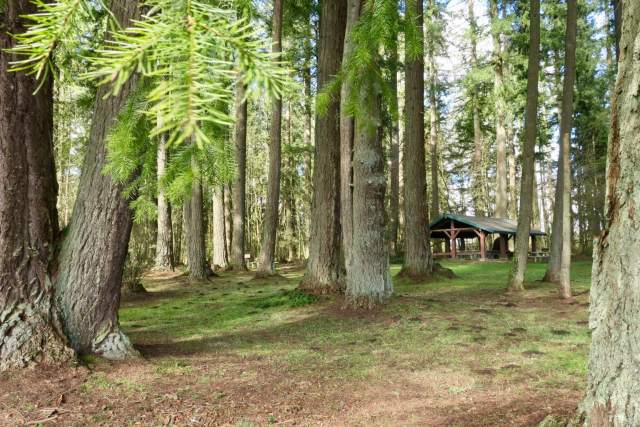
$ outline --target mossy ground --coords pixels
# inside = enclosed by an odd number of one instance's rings
[[[64,425],[350,425],[534,425],[549,414],[566,415],[574,410],[585,384],[589,335],[586,321],[591,262],[581,260],[573,265],[573,288],[577,296],[571,304],[561,301],[556,286],[535,281],[544,275],[544,264],[529,265],[525,293],[514,295],[504,293],[510,263],[444,262],[444,266],[453,269],[458,278],[416,285],[396,278],[395,295],[386,305],[369,312],[344,311],[340,296],[312,297],[295,290],[304,271],[284,268],[279,279],[252,280],[251,274],[225,273],[209,282],[192,284],[180,274],[149,276],[144,283],[149,293],[123,301],[120,313],[122,326],[146,360],[115,364],[90,358],[86,368],[54,373],[39,393],[11,389],[18,377],[6,376],[0,399],[0,422],[37,420],[59,395],[63,396],[53,420]],[[33,372],[35,383],[45,380]]]

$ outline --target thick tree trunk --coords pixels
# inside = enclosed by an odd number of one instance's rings
[[[224,202],[225,195],[224,186],[220,185],[213,188],[212,195],[212,216],[213,234],[212,238],[213,254],[213,258],[212,262],[214,270],[219,269],[226,269],[228,266],[228,257],[226,241],[225,207]]]
[[[256,276],[261,277],[275,275],[275,257],[276,237],[278,222],[278,213],[280,190],[281,160],[281,138],[282,116],[282,99],[275,99],[273,103],[270,133],[269,164],[266,206],[261,250],[259,255]],[[282,0],[274,0],[274,8],[272,22],[272,52],[281,53],[283,7]]]
[[[433,266],[428,233],[428,224],[427,209],[425,197],[425,160],[424,137],[424,60],[421,53],[417,58],[406,58],[405,105],[406,123],[404,153],[404,180],[405,198],[404,202],[405,214],[405,254],[402,274],[418,280],[431,276]],[[423,12],[422,1],[414,1],[407,3],[407,14],[413,18],[407,21],[407,25],[417,25],[416,32],[422,42],[423,26]]]
[[[389,267],[388,248],[386,237],[385,198],[386,179],[384,171],[384,153],[380,128],[381,116],[381,88],[375,83],[374,70],[364,76],[359,95],[359,106],[362,116],[356,120],[357,140],[354,146],[353,171],[353,238],[351,250],[351,262],[347,267],[346,306],[354,308],[370,308],[383,301],[392,294],[393,290]]]
[[[174,264],[173,257],[173,245],[171,215],[171,208],[161,184],[161,180],[165,173],[167,162],[167,154],[166,139],[163,135],[158,142],[157,157],[158,197],[157,195],[157,230],[156,245],[155,268],[160,270],[167,269],[173,269]],[[159,120],[158,127],[162,126]]]
[[[524,289],[523,282],[528,258],[529,236],[531,228],[534,174],[534,159],[537,129],[538,93],[538,82],[540,47],[540,0],[530,0],[530,33],[528,67],[527,94],[527,102],[525,120],[525,138],[523,152],[521,187],[517,232],[512,270],[510,274],[508,287],[509,291],[520,291]]]
[[[245,99],[245,87],[241,84],[237,84],[236,88],[235,109],[236,113],[235,134],[235,157],[237,173],[233,182],[233,189],[232,193],[233,201],[233,232],[231,256],[231,265],[234,269],[243,271],[247,269],[244,257],[245,253],[245,231],[246,209],[246,149],[247,127],[247,103]]]
[[[506,108],[504,98],[504,65],[502,55],[502,44],[498,21],[498,0],[490,0],[490,14],[492,23],[494,74],[494,82],[496,141],[496,154],[497,158],[496,171],[496,207],[493,215],[498,218],[505,218],[507,215],[507,202],[508,198],[507,189],[507,172],[506,155],[507,135],[505,126],[506,118]]]
[[[606,215],[607,223],[595,251],[591,292],[590,325],[592,341],[589,359],[589,378],[586,396],[580,408],[583,425],[593,427],[609,426],[622,427],[635,427],[640,425],[640,359],[640,329],[637,324],[640,311],[640,217],[637,213],[637,204],[640,199],[640,170],[637,165],[640,154],[640,145],[637,138],[640,133],[640,99],[638,95],[638,80],[640,76],[640,58],[637,54],[640,49],[640,2],[625,0],[618,78],[612,101],[612,119],[608,153]]]
[[[331,101],[325,114],[316,116],[313,186],[313,200],[310,223],[309,256],[306,275],[301,286],[314,292],[335,291],[340,274],[340,147],[339,109],[340,100],[336,97]],[[318,90],[322,90],[337,74],[341,66],[346,20],[346,2],[342,0],[327,0],[321,3],[320,29],[318,51]]]
[[[25,367],[35,363],[56,364],[72,360],[75,354],[68,346],[54,305],[53,290],[50,275],[50,266],[55,240],[59,232],[56,207],[57,189],[53,148],[53,100],[51,79],[47,80],[37,94],[33,95],[39,83],[32,76],[9,72],[9,62],[20,59],[3,51],[14,46],[10,35],[23,33],[25,21],[21,16],[35,12],[36,8],[29,0],[18,0],[4,3],[0,11],[0,184],[0,282],[0,371]]]
[[[184,220],[186,236],[187,252],[187,262],[189,273],[189,278],[194,281],[203,280],[207,278],[209,274],[206,257],[205,231],[204,229],[203,194],[202,185],[199,179],[194,177],[191,194],[190,198],[185,203]]]
[[[576,43],[577,21],[577,0],[567,0],[567,20],[565,48],[566,55],[564,73],[561,130],[561,149],[563,153],[563,169],[562,190],[562,212],[563,216],[562,223],[562,237],[563,241],[561,255],[560,279],[561,295],[566,299],[572,296],[571,289],[570,270],[572,243],[571,208],[571,169],[570,154],[573,108],[573,95],[576,76]]]
[[[132,224],[132,216],[128,201],[121,195],[126,184],[117,183],[102,172],[107,161],[105,140],[110,127],[135,86],[135,76],[125,85],[117,96],[105,97],[108,87],[99,89],[93,115],[91,132],[78,189],[73,215],[60,253],[58,274],[55,281],[56,299],[62,311],[64,329],[73,347],[80,353],[95,353],[109,359],[122,359],[138,355],[128,339],[120,329],[118,321],[118,313],[122,276]],[[139,14],[137,1],[112,0],[109,7],[123,27]]]
[[[342,83],[340,97],[340,209],[342,237],[342,245],[344,264],[347,269],[351,262],[351,250],[353,242],[353,152],[355,133],[355,121],[348,111],[354,85],[346,78]],[[361,0],[347,0],[347,16],[342,64],[346,64],[351,59],[356,44],[351,34],[358,21],[361,12],[362,4]]]

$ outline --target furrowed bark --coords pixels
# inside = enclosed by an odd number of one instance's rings
[[[415,58],[407,58],[406,73],[405,106],[406,122],[405,126],[404,165],[404,183],[405,195],[404,199],[405,217],[405,256],[401,274],[418,280],[431,276],[433,267],[428,232],[427,204],[425,198],[425,169],[424,126],[424,63],[423,54]],[[416,31],[422,41],[423,27],[423,9],[421,1],[413,0],[407,4],[408,11],[413,19],[408,21],[406,25],[417,25]]]
[[[58,364],[73,360],[75,355],[63,333],[57,312],[54,307],[53,288],[50,275],[54,244],[59,232],[56,207],[57,187],[53,149],[53,108],[52,81],[49,77],[34,96],[38,83],[33,77],[20,73],[9,72],[10,62],[20,59],[4,51],[15,44],[9,35],[24,33],[26,21],[21,16],[36,12],[35,4],[26,0],[5,2],[0,11],[0,184],[0,282],[0,371],[22,368],[35,364]]]
[[[607,173],[606,226],[596,246],[592,277],[590,316],[590,325],[592,340],[589,362],[589,377],[586,396],[579,409],[578,424],[590,427],[635,427],[640,425],[640,358],[640,329],[638,319],[640,311],[640,218],[637,209],[640,198],[640,169],[638,163],[640,156],[640,145],[637,140],[640,133],[640,99],[638,95],[638,81],[640,74],[640,3],[625,0],[623,10],[624,15],[616,89],[613,93],[611,128],[609,140]]]
[[[352,96],[353,86],[349,79],[345,79],[342,83],[340,97],[340,207],[342,238],[342,249],[345,268],[351,263],[351,249],[353,241],[353,170],[352,166],[355,131],[355,120],[348,112],[348,103]],[[355,46],[351,34],[359,18],[362,5],[360,0],[347,0],[347,16],[343,54],[343,65],[351,59]]]
[[[570,154],[573,108],[573,96],[576,73],[576,43],[577,21],[577,0],[567,0],[567,15],[565,72],[563,92],[563,98],[561,132],[561,149],[563,153],[563,161],[562,200],[563,207],[562,234],[563,245],[562,245],[560,269],[560,280],[561,296],[566,299],[571,298],[572,294],[571,290],[570,271],[572,244],[571,219],[571,171]]]
[[[220,185],[213,188],[212,205],[213,210],[212,214],[213,228],[213,258],[212,262],[214,270],[219,269],[226,269],[228,266],[228,257],[226,243],[226,235],[225,212],[224,198],[225,198],[224,186]]]
[[[64,329],[73,347],[80,353],[94,353],[109,359],[123,359],[139,355],[119,327],[118,314],[122,276],[132,224],[132,214],[129,208],[129,201],[122,196],[124,184],[114,182],[109,175],[102,173],[107,161],[105,140],[110,128],[137,82],[134,76],[122,89],[118,95],[105,98],[108,88],[104,86],[97,91],[89,142],[79,183],[77,197],[72,217],[59,257],[59,270],[55,281],[56,299],[62,315]],[[124,27],[139,14],[137,1],[111,0],[110,9],[116,18]]]
[[[399,121],[397,117],[392,120],[390,132],[391,145],[390,150],[389,168],[390,182],[390,199],[389,203],[390,207],[389,230],[390,256],[396,256],[398,253],[398,236],[400,217],[400,146]],[[395,47],[391,53],[392,57],[390,61],[391,88],[393,108],[399,113],[398,100],[398,48],[397,41]]]
[[[354,146],[353,171],[353,238],[351,250],[351,263],[347,266],[346,307],[369,309],[382,302],[392,294],[393,290],[389,267],[388,248],[386,237],[385,199],[386,179],[384,172],[384,158],[380,125],[381,103],[381,90],[372,77],[366,76],[359,95],[359,106],[362,110],[362,119],[356,119],[357,140]]]
[[[157,208],[158,212],[157,221],[157,232],[156,243],[155,268],[161,270],[172,270],[174,266],[173,255],[173,244],[171,214],[171,207],[166,197],[164,189],[162,187],[161,180],[164,175],[167,164],[167,156],[166,137],[162,136],[158,142],[157,157],[157,167],[158,185]],[[161,126],[160,119],[158,125]]]
[[[530,33],[527,90],[527,102],[525,120],[525,142],[523,150],[522,174],[518,223],[513,264],[509,279],[508,291],[524,291],[524,275],[527,263],[532,214],[534,173],[534,158],[537,129],[538,91],[538,82],[540,47],[540,0],[530,0]]]
[[[247,101],[244,99],[245,95],[245,87],[240,82],[236,87],[235,108],[236,112],[235,135],[235,158],[237,169],[237,173],[233,183],[233,189],[232,193],[233,203],[233,225],[231,259],[231,266],[237,270],[244,271],[247,269],[244,257],[245,253],[245,231],[246,209],[246,149],[247,127]]]
[[[309,255],[306,274],[300,287],[318,293],[332,292],[337,288],[340,274],[340,146],[339,97],[335,97],[330,103],[325,114],[316,116],[313,185],[313,200],[310,223]],[[318,57],[318,90],[321,91],[335,76],[341,67],[347,9],[345,0],[326,0],[321,3],[321,12]]]
[[[275,99],[273,102],[271,127],[270,131],[269,164],[266,206],[261,249],[258,261],[256,276],[261,277],[275,275],[275,259],[276,237],[278,222],[278,212],[280,193],[281,159],[282,99]],[[272,52],[279,54],[282,50],[282,36],[283,0],[274,0],[274,9],[272,21]]]
[[[199,178],[194,177],[190,198],[185,203],[185,210],[184,219],[186,235],[187,251],[187,261],[189,272],[189,278],[194,281],[205,280],[209,275],[209,269],[207,265],[206,254],[203,203],[203,194],[202,185]]]
[[[345,293],[345,306],[355,308],[371,308],[385,300],[394,291],[389,270],[389,256],[386,235],[385,193],[387,181],[384,171],[384,150],[382,144],[381,111],[381,88],[378,80],[379,68],[378,58],[373,58],[372,63],[361,73],[357,100],[356,139],[353,156],[353,217],[352,221],[353,233],[351,245],[350,262],[347,266],[347,285]],[[357,1],[353,11],[358,11],[365,7],[375,7],[371,4],[363,5],[363,1]],[[377,45],[368,45],[367,49],[371,52],[375,51]],[[359,13],[350,16],[358,21]],[[354,5],[350,0],[349,7]]]

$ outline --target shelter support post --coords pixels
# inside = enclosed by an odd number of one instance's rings
[[[536,237],[535,235],[531,235],[531,251],[535,253],[536,251],[537,253],[537,244]]]
[[[500,256],[501,259],[505,259],[507,258],[508,240],[507,235],[505,234],[500,234],[499,236]]]

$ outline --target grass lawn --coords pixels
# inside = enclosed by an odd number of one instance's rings
[[[382,308],[367,313],[342,310],[340,297],[310,297],[294,290],[304,271],[284,268],[280,279],[255,281],[249,274],[226,273],[206,283],[192,284],[181,274],[149,276],[144,283],[150,293],[123,300],[120,323],[145,359],[117,364],[91,358],[77,368],[0,375],[0,424],[15,425],[50,417],[54,425],[156,426],[227,425],[231,426],[296,425],[355,425],[476,426],[537,425],[547,414],[568,415],[575,409],[585,385],[589,339],[587,316],[591,262],[578,260],[573,266],[575,301],[569,304],[559,300],[556,286],[534,281],[543,276],[544,264],[529,265],[527,291],[521,295],[507,295],[504,291],[510,263],[444,262],[459,278],[433,283],[413,284],[395,279],[395,296]]]

